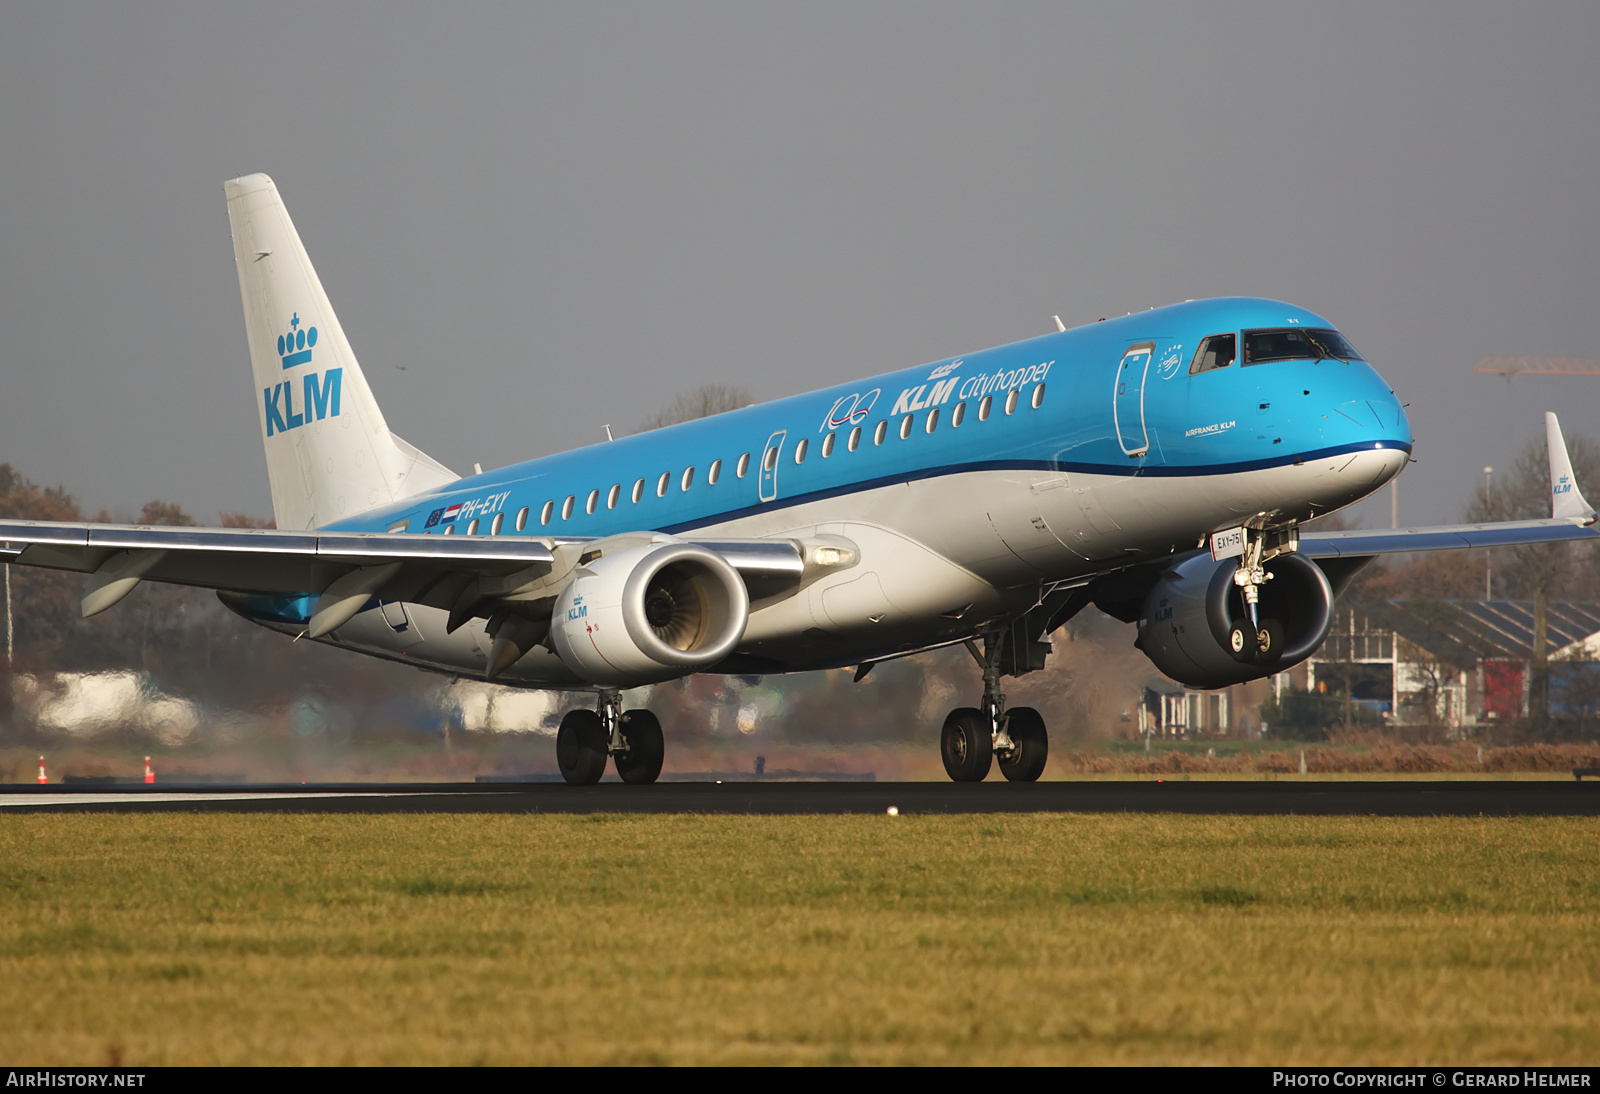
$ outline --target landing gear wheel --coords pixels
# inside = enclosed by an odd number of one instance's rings
[[[568,712],[563,718],[558,729],[556,748],[558,765],[565,781],[571,785],[591,785],[598,782],[605,770],[608,743],[599,714],[592,710],[578,709]]]
[[[1234,622],[1229,632],[1227,644],[1228,651],[1234,660],[1243,663],[1250,663],[1256,659],[1258,638],[1247,621]]]
[[[1045,770],[1048,751],[1048,738],[1044,721],[1035,708],[1013,707],[1007,713],[1007,731],[1015,747],[1010,750],[997,754],[1001,773],[1010,782],[1036,782]]]
[[[1285,639],[1283,626],[1277,620],[1269,619],[1263,621],[1258,632],[1254,651],[1256,662],[1265,665],[1275,664],[1281,657]]]
[[[653,713],[646,709],[626,711],[621,716],[621,734],[627,746],[627,751],[616,753],[613,757],[617,773],[626,784],[647,784],[655,782],[663,766],[664,752],[664,741],[659,721]]]
[[[947,774],[955,782],[980,782],[988,775],[993,760],[992,735],[987,720],[976,708],[957,708],[946,717],[941,734],[941,754]]]

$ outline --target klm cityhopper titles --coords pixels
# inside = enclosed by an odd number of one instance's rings
[[[391,432],[271,179],[253,174],[225,185],[277,529],[272,531],[0,522],[0,558],[89,574],[83,614],[106,611],[145,579],[209,587],[244,618],[286,634],[506,685],[594,691],[597,709],[570,712],[557,733],[558,764],[569,783],[594,783],[610,761],[627,783],[654,782],[665,756],[660,722],[646,709],[622,710],[621,691],[698,672],[760,674],[856,667],[957,643],[971,651],[982,679],[977,706],[952,710],[940,731],[944,766],[956,781],[983,780],[996,760],[1007,780],[1036,781],[1047,764],[1047,729],[1036,710],[1006,706],[1000,680],[1044,668],[1051,632],[1089,605],[1138,625],[1137,645],[1165,675],[1205,689],[1263,677],[1308,657],[1328,634],[1336,592],[1377,553],[1596,538],[1595,514],[1575,485],[1557,422],[1547,415],[1553,505],[1550,519],[1462,527],[1300,535],[1300,523],[1363,498],[1403,470],[1413,446],[1410,426],[1393,390],[1329,320],[1288,303],[1244,298],[1185,302],[462,478]]]

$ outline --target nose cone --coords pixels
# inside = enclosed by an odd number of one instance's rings
[[[1289,403],[1299,402],[1298,424],[1316,434],[1315,439],[1304,437],[1321,450],[1342,449],[1355,452],[1370,447],[1399,450],[1409,455],[1413,441],[1412,430],[1404,409],[1388,384],[1377,372],[1364,362],[1322,361],[1308,368],[1303,375],[1303,389],[1298,400],[1291,398]]]
[[[1402,444],[1409,447],[1413,440],[1410,424],[1403,408],[1393,393],[1384,385],[1381,390],[1357,390],[1352,398],[1344,398],[1336,408],[1340,417],[1356,424],[1375,441]],[[1338,429],[1343,430],[1343,423],[1336,423]]]
[[[1408,463],[1414,438],[1405,409],[1381,376],[1364,363],[1353,362],[1333,375],[1323,374],[1324,388],[1330,395],[1317,411],[1315,454],[1306,460],[1320,508],[1338,509],[1376,491],[1398,476]]]

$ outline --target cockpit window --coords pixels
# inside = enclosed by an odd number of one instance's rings
[[[1342,335],[1333,329],[1290,327],[1244,331],[1244,366],[1279,360],[1336,358],[1344,360],[1361,359],[1359,354]]]
[[[1236,335],[1231,333],[1210,336],[1202,340],[1190,368],[1190,375],[1227,367],[1234,362],[1236,355]]]

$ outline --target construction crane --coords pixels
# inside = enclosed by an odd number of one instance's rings
[[[1474,373],[1503,375],[1509,377],[1521,374],[1534,375],[1600,375],[1600,360],[1584,358],[1486,356],[1480,360],[1474,369]]]

